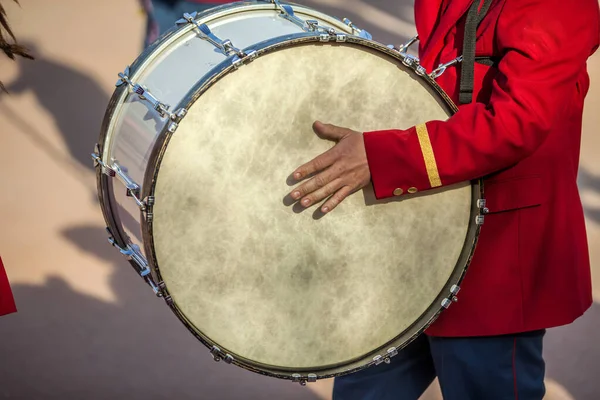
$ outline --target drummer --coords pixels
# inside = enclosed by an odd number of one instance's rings
[[[458,299],[423,335],[387,364],[335,379],[334,400],[417,399],[437,376],[445,400],[543,399],[545,367],[542,351],[545,329],[572,323],[592,305],[590,267],[584,219],[577,183],[583,108],[589,85],[586,62],[600,44],[599,9],[597,0],[583,0],[566,4],[559,0],[415,0],[415,18],[420,40],[421,63],[428,71],[463,54],[465,62],[446,71],[437,81],[459,106],[459,111],[447,121],[425,121],[408,129],[363,132],[316,122],[313,129],[321,138],[337,142],[333,148],[292,172],[300,183],[290,194],[306,208],[319,203],[324,214],[343,206],[344,198],[372,183],[377,199],[396,198],[483,177],[488,210],[475,254]]]

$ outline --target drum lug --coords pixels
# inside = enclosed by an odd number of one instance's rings
[[[460,287],[457,285],[453,285],[450,290],[450,295],[449,297],[444,299],[441,304],[444,309],[448,309],[453,302],[458,302],[458,298],[457,295],[460,291]]]
[[[94,162],[94,166],[95,168],[99,166],[101,162],[100,155],[100,150],[99,145],[97,142],[94,146],[94,151],[91,155]]]
[[[140,186],[131,179],[119,164],[115,162],[110,168],[114,171],[116,175],[111,176],[115,176],[122,182],[126,189],[126,196],[131,197],[142,211],[146,211],[146,206],[144,202],[140,198]]]
[[[178,123],[173,121],[169,123],[168,128],[167,128],[170,133],[174,133],[177,129],[178,127]]]
[[[126,257],[126,259],[134,263],[136,267],[135,269],[151,288],[158,297],[162,295],[161,291],[155,283],[146,259],[141,252],[139,246],[131,243],[127,245],[125,249],[119,246],[114,238],[110,233],[110,229],[106,228],[110,235],[108,241],[113,247],[117,248],[122,255]]]
[[[450,293],[451,291],[451,300],[454,302],[458,302],[458,299],[457,294],[459,293],[460,289],[461,288],[457,285],[453,285],[451,288]]]
[[[312,373],[307,375],[308,376],[304,377],[300,374],[296,373],[292,375],[292,382],[297,383],[298,383],[302,386],[306,386],[307,382],[308,382],[312,383],[317,381],[317,375]]]
[[[151,223],[153,220],[153,216],[152,207],[154,204],[154,196],[147,196],[143,201],[144,206],[144,210],[146,221],[146,222]]]
[[[387,350],[388,358],[394,357],[394,356],[398,355],[398,351],[396,347],[393,347]]]
[[[364,38],[362,39],[372,40],[372,35],[368,32],[357,27],[352,23],[352,21],[347,18],[343,18],[342,22],[352,29],[357,33],[359,37]]]
[[[177,129],[180,121],[185,117],[187,113],[187,109],[183,108],[181,108],[172,113],[169,115],[170,122],[168,125],[167,129],[170,133],[174,133]]]
[[[144,198],[144,203],[146,206],[148,208],[153,206],[155,201],[155,197],[153,196],[148,196]]]
[[[272,3],[279,9],[281,17],[293,23],[305,31],[312,32],[316,31],[321,28],[318,25],[318,21],[313,20],[305,21],[300,18],[296,16],[292,6],[288,5],[282,5],[279,0],[271,0]]]
[[[420,65],[420,60],[419,58],[402,51],[394,48],[392,44],[386,47],[399,53],[401,57],[401,61],[403,65],[410,68],[419,76],[427,76],[426,69]]]
[[[417,35],[413,37],[406,43],[401,45],[400,44],[398,51],[402,54],[407,54],[408,50],[410,47],[411,46],[419,40],[419,36]]]
[[[379,365],[383,363],[390,364],[391,362],[391,358],[397,355],[398,355],[398,350],[396,347],[392,347],[387,350],[387,352],[385,356],[380,355],[374,356],[373,361],[375,366]]]
[[[477,206],[480,210],[483,215],[487,214],[489,213],[489,209],[486,206],[486,199],[481,199],[477,200]]]
[[[337,33],[336,36],[336,42],[346,42],[347,38],[347,36],[345,34],[341,33]]]
[[[109,166],[103,162],[99,154],[96,152],[91,155],[94,161],[94,165],[97,167],[101,165],[103,173],[110,177],[116,177],[125,185],[126,189],[126,197],[132,197],[138,206],[142,211],[146,211],[146,206],[145,202],[141,201],[139,197],[140,193],[140,188],[138,184],[134,182],[118,164],[114,162],[113,166]]]
[[[131,67],[127,66],[124,71],[118,74],[120,79],[116,82],[116,87],[119,87],[125,84],[129,86],[132,93],[136,93],[139,99],[146,102],[150,104],[153,109],[158,112],[161,117],[170,116],[169,110],[170,106],[166,104],[159,101],[146,87],[131,81],[129,77],[130,73],[130,68]]]
[[[96,168],[100,166],[102,169],[102,173],[110,177],[114,177],[117,175],[116,174],[115,170],[110,167],[103,162],[99,153],[97,145],[95,147],[95,152],[91,154],[91,156],[94,161],[94,167],[97,167]]]
[[[324,32],[331,37],[336,37],[336,31],[332,28],[320,26],[318,20],[308,20],[306,21],[296,16],[292,6],[288,5],[282,5],[279,0],[270,0],[277,8],[280,12],[280,16],[296,25],[306,32]],[[360,33],[361,31],[356,28],[352,27],[355,30]],[[368,34],[370,36],[366,31],[365,34],[366,39]],[[345,34],[344,36],[344,40],[337,40],[340,41],[345,41]],[[321,37],[323,42],[323,34]]]
[[[184,13],[182,18],[176,21],[177,25],[191,24],[197,29],[201,39],[206,40],[218,49],[223,55],[227,56],[236,55],[241,58],[245,57],[246,55],[243,51],[235,47],[229,39],[221,39],[212,33],[207,24],[198,24],[196,18],[199,13],[195,12],[192,13]]]
[[[399,53],[402,58],[401,62],[406,66],[410,68],[419,76],[427,76],[427,72],[425,68],[420,65],[420,59],[412,55],[408,54],[408,49],[419,39],[418,35],[409,40],[406,44],[400,45],[398,49],[395,48],[394,45],[387,45],[388,48],[395,51]]]
[[[460,291],[460,287],[458,285],[454,285],[452,286],[450,291],[452,295],[456,296],[459,292]]]
[[[327,33],[322,33],[320,36],[320,41],[323,42],[329,42],[333,40],[337,42],[346,42],[347,40],[347,35],[343,33],[338,33],[332,30],[333,31],[331,31]]]
[[[174,122],[180,122],[187,114],[187,109],[183,108],[178,108],[174,113],[170,115],[170,119]]]
[[[225,363],[229,364],[232,364],[234,360],[233,356],[227,353],[224,353],[219,347],[215,346],[213,346],[210,351],[212,355],[215,362],[220,362],[222,359]]]
[[[479,210],[480,214],[476,216],[476,224],[481,227],[484,223],[485,219],[485,215],[489,213],[489,209],[486,206],[486,200],[484,199],[478,199],[477,202],[477,207]]]
[[[252,50],[247,53],[246,53],[244,57],[237,56],[237,55],[232,58],[232,66],[236,69],[237,69],[242,65],[244,65],[253,60],[257,57],[257,52],[253,50]]]
[[[305,23],[306,25],[308,30],[312,32],[318,31],[319,27],[320,29],[319,22],[316,20],[306,20]]]
[[[402,63],[406,66],[411,68],[416,71],[416,70],[420,65],[420,60],[419,58],[409,54],[403,53],[399,53],[403,56],[402,59]]]

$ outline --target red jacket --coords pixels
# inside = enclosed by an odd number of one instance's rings
[[[7,276],[3,265],[0,257],[0,316],[16,312],[16,308]]]
[[[405,192],[412,186],[423,192],[432,187],[484,177],[485,195],[490,214],[486,216],[474,258],[463,282],[458,302],[450,306],[426,332],[432,336],[476,336],[506,334],[569,324],[583,314],[592,302],[590,269],[584,218],[577,185],[583,106],[589,85],[586,61],[600,43],[598,0],[579,0],[566,3],[562,0],[495,0],[478,30],[476,56],[502,57],[497,67],[475,65],[475,103],[461,106],[459,111],[447,121],[424,121],[418,132],[428,135],[433,154],[427,151],[428,142],[419,139],[415,129],[366,132],[364,137],[374,188],[378,198],[390,198],[397,187]],[[467,12],[473,0],[451,0],[445,14],[440,15],[441,0],[415,0],[415,13],[422,65],[429,71],[461,54],[463,31]],[[438,82],[454,101],[458,103],[458,83],[461,67],[453,67],[439,78]]]

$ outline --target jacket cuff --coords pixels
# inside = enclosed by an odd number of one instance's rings
[[[404,196],[437,187],[442,185],[426,125],[424,124],[405,130],[390,130],[365,132],[363,136],[376,199],[383,199],[395,196]]]

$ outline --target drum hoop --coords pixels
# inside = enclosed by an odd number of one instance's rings
[[[96,178],[97,196],[109,236],[114,240],[116,245],[124,249],[131,243],[124,229],[118,210],[112,206],[116,204],[114,191],[111,179],[102,172],[102,168],[96,168]],[[180,27],[174,26],[162,34],[151,44],[142,51],[129,68],[130,72],[129,76],[133,81],[142,73],[151,62],[155,59],[172,43],[193,29],[193,25],[187,24]],[[115,120],[114,116],[129,94],[129,89],[126,84],[116,88],[108,103],[101,126],[99,138],[95,151],[103,160],[107,160],[107,140],[111,136]],[[267,1],[240,1],[214,7],[198,14],[196,20],[203,23],[210,22],[211,20],[243,12],[277,10],[277,5]],[[345,26],[342,22],[331,16],[307,6],[286,2],[285,4],[293,5],[294,10],[302,14],[311,14],[330,22]],[[136,271],[139,267],[135,261],[129,260],[130,264]],[[141,214],[140,222],[144,220]],[[165,134],[163,130],[159,136]]]
[[[228,352],[194,326],[170,297],[169,291],[164,282],[156,259],[152,221],[142,219],[142,231],[148,262],[163,290],[168,305],[191,333],[209,349],[219,348],[221,356],[229,354],[234,358],[229,362],[240,367],[260,374],[283,379],[297,380],[297,374],[304,376],[304,380],[308,379],[308,373],[317,375],[317,379],[331,378],[367,368],[376,363],[377,355],[384,359],[388,356],[388,348],[399,342],[396,351],[405,347],[426,330],[438,317],[445,308],[441,301],[452,301],[454,294],[450,291],[454,285],[459,286],[464,278],[473,256],[480,232],[480,225],[475,220],[481,216],[482,210],[479,206],[479,200],[483,198],[483,179],[471,181],[472,204],[470,214],[470,222],[464,244],[458,261],[450,277],[435,300],[414,323],[383,346],[348,361],[318,368],[298,368],[278,367],[259,363]],[[398,61],[399,66],[416,77],[421,79],[439,95],[451,115],[458,111],[458,108],[438,84],[426,74],[416,74],[416,65],[411,68],[402,65],[403,58],[399,53],[373,41],[349,35],[344,43],[378,51]],[[165,127],[159,136],[150,156],[143,187],[143,198],[155,195],[155,186],[163,157],[173,134]],[[320,42],[320,35],[301,33],[265,41],[244,51],[255,50],[257,58],[289,46]],[[218,81],[236,69],[228,59],[217,66],[210,75],[205,76],[181,102],[178,107],[187,109]],[[338,43],[324,43],[336,45]]]

